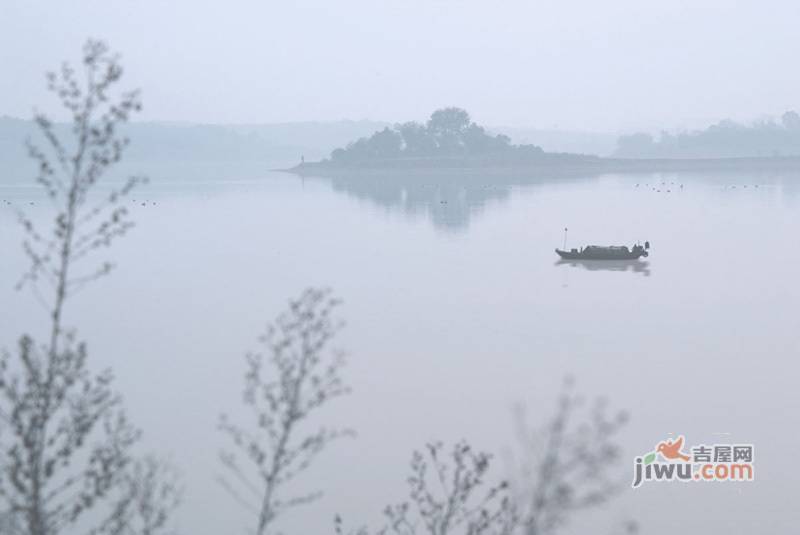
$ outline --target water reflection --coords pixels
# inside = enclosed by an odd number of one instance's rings
[[[299,180],[317,180],[329,183],[333,191],[380,206],[388,210],[401,211],[409,215],[426,217],[439,230],[460,232],[468,229],[472,220],[492,204],[502,205],[508,202],[515,188],[536,188],[549,185],[597,181],[611,179],[640,194],[651,193],[668,196],[696,191],[697,186],[741,192],[753,193],[773,191],[777,187],[782,195],[789,197],[796,196],[800,190],[800,174],[795,170],[755,169],[751,170],[719,169],[702,172],[693,171],[622,173],[605,174],[578,169],[544,168],[523,171],[513,169],[477,170],[442,169],[435,171],[367,170],[334,171],[329,174],[298,174]]]
[[[591,271],[616,271],[620,272],[629,271],[633,273],[640,273],[646,276],[651,276],[650,264],[648,261],[636,260],[586,260],[574,259],[572,260],[560,259],[553,265],[557,266],[568,265],[572,267],[579,267]]]
[[[369,177],[335,177],[330,180],[334,190],[362,200],[366,200],[391,210],[400,210],[408,214],[426,216],[438,229],[457,231],[468,229],[472,216],[483,211],[487,204],[507,202],[511,193],[511,184],[478,184],[455,177],[435,177],[413,176],[400,179],[396,177],[383,177],[376,179]]]
[[[374,174],[360,174],[336,175],[324,178],[308,176],[304,179],[316,179],[328,181],[336,192],[373,203],[390,210],[400,210],[407,214],[426,216],[438,230],[463,231],[468,228],[473,217],[483,212],[489,204],[501,204],[508,201],[514,188],[520,186],[543,185],[552,181],[553,177],[514,172],[486,172],[478,173],[451,171],[434,173],[405,173],[397,172]],[[591,177],[574,175],[558,176],[558,181],[586,179]]]

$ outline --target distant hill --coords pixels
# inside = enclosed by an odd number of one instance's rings
[[[264,162],[265,166],[277,167],[297,164],[302,156],[308,159],[318,159],[327,155],[336,147],[385,127],[387,123],[368,121],[338,121],[334,122],[308,122],[258,125],[214,125],[156,122],[132,123],[125,126],[131,144],[124,158],[125,163],[151,162],[156,163],[211,161]],[[17,170],[30,165],[24,145],[25,139],[31,137],[35,139],[38,134],[33,122],[7,117],[0,118],[0,170]],[[66,134],[68,126],[62,125],[58,128]]]
[[[509,136],[514,143],[523,144],[533,144],[539,146],[546,152],[563,152],[609,156],[613,154],[617,146],[618,136],[614,133],[531,128],[527,127],[490,127],[491,132],[500,132]]]
[[[368,137],[392,125],[388,122],[343,120],[330,122],[309,122],[239,125],[224,125],[160,122],[135,122],[126,126],[131,142],[123,162],[125,168],[138,169],[140,164],[167,165],[235,162],[245,164],[263,164],[264,168],[289,167],[296,165],[303,156],[306,161],[320,160],[329,156],[335,148],[345,146],[353,140]],[[613,150],[615,137],[609,134],[598,134],[517,128],[494,127],[483,130],[488,138],[498,139],[542,149],[546,152],[575,152],[607,154]],[[0,116],[0,182],[8,174],[27,177],[34,171],[24,145],[25,138],[37,139],[38,133],[32,121],[4,116]],[[67,135],[66,125],[61,125],[60,130]]]
[[[788,111],[778,120],[765,120],[747,125],[728,120],[721,121],[703,130],[677,133],[661,132],[659,139],[647,133],[637,133],[620,137],[614,155],[623,158],[680,158],[684,159],[713,158],[754,158],[800,156],[800,115],[793,111]]]

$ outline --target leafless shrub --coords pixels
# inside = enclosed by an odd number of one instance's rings
[[[261,339],[265,352],[248,353],[243,402],[253,411],[254,423],[248,428],[235,424],[223,414],[219,428],[230,437],[238,454],[227,450],[220,456],[229,476],[220,478],[220,482],[242,504],[256,515],[255,534],[263,535],[279,515],[290,508],[308,503],[320,497],[319,491],[285,498],[282,491],[287,483],[309,467],[314,459],[333,440],[351,434],[350,431],[321,427],[314,431],[303,430],[303,426],[318,409],[332,400],[349,392],[342,379],[340,371],[344,360],[341,353],[330,350],[329,344],[342,325],[334,318],[334,312],[339,303],[328,290],[307,289],[299,298],[290,302],[288,310],[278,318]],[[241,464],[242,458],[249,463],[245,466]]]
[[[39,345],[31,336],[21,336],[16,352],[0,351],[0,509],[4,521],[14,532],[27,535],[55,535],[80,529],[92,535],[111,533],[154,533],[163,526],[160,513],[142,520],[145,531],[134,531],[134,525],[118,523],[120,530],[112,530],[121,510],[138,503],[140,514],[149,509],[143,505],[150,499],[141,489],[152,488],[161,473],[136,464],[131,450],[141,434],[127,420],[120,396],[113,391],[111,371],[94,373],[88,368],[86,344],[77,341],[74,330],[63,328],[63,309],[68,298],[84,284],[110,271],[109,262],[82,273],[76,263],[128,231],[132,225],[125,209],[117,204],[141,179],[132,178],[94,205],[90,193],[107,170],[120,159],[128,140],[118,134],[118,126],[140,107],[135,91],[112,100],[111,90],[123,73],[117,59],[102,42],[88,41],[84,48],[82,77],[66,63],[59,72],[48,74],[48,85],[72,117],[71,137],[62,140],[51,120],[39,113],[35,120],[46,142],[43,148],[28,142],[29,153],[38,166],[37,182],[43,187],[55,210],[53,227],[44,233],[23,213],[19,214],[26,236],[23,247],[31,263],[20,284],[30,283],[41,293],[41,282],[52,292],[48,300],[49,340]]]
[[[505,481],[491,487],[486,481],[491,459],[490,454],[474,451],[466,442],[458,442],[446,456],[441,443],[428,444],[425,452],[415,451],[412,456],[409,483],[409,501],[387,506],[384,513],[388,524],[378,531],[378,535],[415,535],[422,533],[433,535],[461,534],[466,535],[509,535],[516,529],[518,519],[515,505],[508,492],[508,485]],[[341,518],[336,517],[335,530],[338,535],[346,534]],[[353,535],[367,535],[368,530],[362,527],[348,532]]]
[[[606,402],[602,399],[587,407],[583,399],[574,392],[573,382],[568,379],[560,396],[556,412],[551,421],[542,428],[531,428],[523,411],[519,410],[517,416],[517,429],[522,452],[512,469],[516,497],[526,535],[549,535],[565,525],[575,512],[603,504],[614,497],[625,485],[613,477],[613,469],[620,456],[620,450],[615,442],[616,434],[627,421],[626,413],[620,412],[610,415]]]

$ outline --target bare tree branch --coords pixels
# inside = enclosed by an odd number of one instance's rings
[[[236,500],[250,510],[257,510],[256,535],[264,535],[278,516],[288,509],[307,504],[319,498],[322,493],[314,491],[298,496],[283,496],[283,489],[288,482],[310,467],[316,457],[334,440],[352,435],[352,431],[322,427],[310,433],[302,429],[314,412],[328,402],[350,392],[341,378],[342,354],[329,349],[329,345],[342,325],[333,315],[340,301],[332,297],[328,289],[308,289],[296,300],[290,302],[288,310],[278,318],[261,339],[267,354],[251,353],[246,356],[247,366],[244,391],[244,404],[252,410],[255,422],[253,428],[246,428],[232,422],[225,416],[221,416],[219,429],[228,435],[237,453],[226,451],[221,456],[223,464],[234,480],[219,479]],[[245,494],[235,489],[234,482]]]
[[[551,421],[543,427],[531,427],[523,410],[517,410],[517,431],[521,452],[513,467],[515,496],[520,510],[526,535],[549,535],[565,525],[573,514],[580,510],[601,505],[611,499],[625,486],[612,477],[614,464],[619,461],[620,449],[615,441],[616,435],[628,420],[627,414],[621,411],[609,415],[607,402],[602,399],[587,407],[583,399],[575,393],[572,379],[567,379],[559,399],[556,412]]]
[[[439,443],[427,444],[425,452],[415,451],[412,456],[409,480],[409,501],[387,506],[384,510],[386,525],[377,531],[377,535],[447,535],[452,534],[475,535],[511,535],[518,525],[517,512],[505,481],[493,486],[486,483],[486,479],[492,458],[488,453],[474,451],[465,441],[455,444],[449,454],[443,456],[443,445]],[[365,526],[345,531],[341,517],[335,519],[335,531],[337,535],[368,535],[369,531]]]

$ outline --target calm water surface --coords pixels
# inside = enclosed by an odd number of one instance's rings
[[[198,176],[192,169],[150,169],[151,182],[129,202],[139,227],[107,254],[120,265],[114,275],[85,290],[69,304],[68,319],[88,342],[95,365],[113,365],[134,420],[146,431],[145,447],[170,454],[184,472],[188,491],[179,519],[184,534],[236,533],[247,516],[214,481],[219,472],[217,418],[222,410],[237,415],[245,351],[253,347],[265,324],[307,285],[330,285],[345,302],[341,312],[348,325],[338,342],[349,354],[347,373],[355,394],[331,407],[326,421],[356,428],[359,438],[335,445],[300,482],[302,489],[325,489],[326,498],[283,519],[286,533],[327,533],[336,512],[351,524],[378,523],[383,505],[404,499],[406,468],[411,450],[432,439],[466,439],[498,453],[497,474],[503,476],[503,453],[514,447],[511,407],[523,402],[536,423],[550,415],[562,378],[571,373],[586,396],[607,395],[613,406],[629,410],[633,419],[621,439],[626,459],[617,467],[621,482],[630,483],[632,459],[671,434],[685,434],[689,443],[752,442],[756,447],[757,482],[750,484],[652,484],[624,492],[609,507],[580,514],[566,533],[612,533],[621,520],[635,518],[645,533],[790,533],[799,523],[795,494],[800,477],[792,464],[798,445],[800,327],[798,269],[800,262],[800,176],[671,175],[611,176],[550,180],[419,177],[399,184],[389,179],[304,179],[250,169],[221,169]],[[39,330],[45,318],[32,293],[12,288],[23,268],[19,231],[5,199],[42,218],[45,199],[22,181],[6,180],[0,188],[0,346],[11,347],[20,332]],[[651,241],[652,253],[647,262],[606,267],[559,263],[552,249],[563,244],[565,226],[570,246]]]

